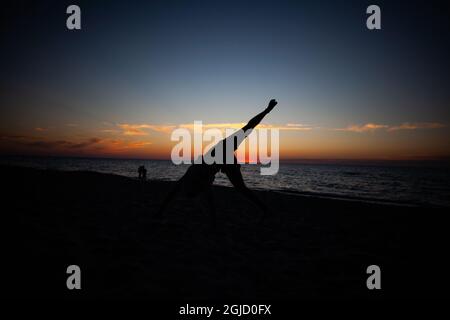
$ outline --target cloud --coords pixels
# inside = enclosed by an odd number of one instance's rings
[[[144,136],[149,135],[148,130],[164,133],[170,134],[174,129],[179,128],[185,128],[190,130],[194,130],[194,123],[188,123],[176,125],[160,124],[133,124],[123,123],[116,125],[122,130],[122,134],[128,136]],[[272,125],[268,124],[260,124],[256,129],[273,129],[295,131],[308,131],[313,129],[313,127],[301,124]],[[210,129],[239,129],[246,125],[246,123],[202,123],[203,130]],[[114,132],[114,130],[102,130],[102,132]]]
[[[29,137],[22,135],[2,135],[0,138],[3,140],[14,140],[19,139],[17,140],[23,139],[32,138],[34,137]]]
[[[308,125],[297,123],[287,123],[286,126],[289,127],[309,127]]]
[[[147,129],[148,128],[154,131],[166,133],[170,133],[176,126],[172,125],[147,125]]]
[[[171,125],[164,125],[142,124],[128,124],[124,123],[122,124],[118,124],[119,128],[120,128],[124,131],[122,132],[124,135],[133,136],[143,136],[148,135],[148,132],[144,129],[148,129],[159,132],[169,133],[177,126]]]
[[[143,148],[147,146],[152,145],[153,143],[149,141],[128,141],[121,139],[109,139],[103,141],[106,148],[113,152],[116,151],[124,151],[128,149],[134,149]]]
[[[92,145],[97,144],[102,142],[102,140],[98,138],[92,138],[84,142],[78,143],[69,143],[69,148],[74,149],[79,149],[87,147]]]
[[[295,124],[285,124],[287,125],[276,126],[268,125],[266,126],[262,125],[262,129],[266,127],[270,129],[274,128],[279,130],[292,131],[310,131],[317,128],[311,126]]]
[[[256,129],[276,129],[280,130],[299,131],[308,131],[313,129],[313,127],[305,125],[297,124],[276,125],[266,124],[259,124]],[[239,129],[246,125],[246,123],[211,123],[209,124],[202,124],[203,129],[209,129],[213,128],[220,129]],[[179,127],[193,130],[194,124],[192,123],[190,124],[180,124]]]
[[[401,124],[397,126],[393,126],[388,129],[388,131],[408,130],[427,129],[437,129],[445,127],[445,125],[441,123],[435,122],[412,123],[407,122]]]
[[[445,127],[443,123],[434,122],[412,123],[406,122],[399,125],[390,126],[388,125],[372,123],[368,123],[363,125],[350,125],[345,128],[337,128],[332,130],[336,131],[357,132],[359,133],[364,132],[371,132],[377,130],[385,130],[391,132],[402,130],[406,130],[429,129],[437,129]]]
[[[125,154],[132,151],[143,150],[153,143],[150,141],[134,140],[130,142],[127,138],[121,139],[101,139],[95,137],[79,141],[63,140],[65,139],[58,140],[56,139],[52,140],[34,136],[8,135],[0,136],[0,147],[13,150],[27,150],[24,152],[33,152],[49,154],[82,154],[88,152],[95,154],[99,151],[109,154]]]
[[[246,124],[244,123],[212,123],[208,124],[206,123],[202,123],[202,128],[205,129],[231,129],[238,129],[244,126]],[[193,130],[194,126],[194,123],[190,123],[186,124],[180,124],[179,127]]]
[[[147,135],[148,133],[142,130],[142,129],[146,127],[143,125],[141,125],[123,124],[119,124],[118,126],[124,131],[122,132],[124,135],[135,136]]]
[[[2,140],[6,140],[15,144],[34,148],[45,149],[63,148],[64,149],[82,149],[102,142],[102,140],[98,138],[91,138],[85,141],[79,142],[74,142],[66,140],[42,140],[38,137],[26,136],[1,136]]]
[[[144,141],[137,141],[135,142],[131,142],[129,143],[124,147],[129,148],[141,148],[152,144],[152,142]]]
[[[389,127],[389,126],[381,124],[369,123],[366,124],[362,125],[349,125],[348,127],[344,128],[338,128],[333,130],[338,131],[357,132],[364,132],[373,131],[381,129],[385,129]]]
[[[63,140],[58,140],[56,141],[17,141],[17,143],[26,146],[35,148],[50,149],[57,147],[66,146],[70,145],[70,142]]]
[[[35,130],[41,132],[48,131],[48,128],[36,127]]]

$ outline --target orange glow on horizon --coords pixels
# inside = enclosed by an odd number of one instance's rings
[[[278,129],[280,133],[279,155],[281,160],[306,159],[387,159],[398,160],[424,158],[441,158],[450,156],[450,141],[447,127],[439,123],[407,123],[391,126],[369,123],[361,126],[352,125],[345,128],[326,128],[307,126],[300,124],[290,124],[280,125],[262,124],[257,128]],[[0,141],[1,154],[46,155],[104,157],[162,159],[170,159],[172,149],[178,142],[170,140],[171,133],[174,128],[184,128],[192,132],[193,124],[170,125],[142,124],[127,124],[123,123],[114,127],[86,128],[79,125],[71,125],[57,131],[54,127],[34,127],[27,131],[13,134],[2,134]],[[242,127],[244,123],[215,123],[213,124],[203,124],[203,130],[217,128],[224,134],[224,128],[236,129]],[[250,154],[247,149],[245,155],[238,155],[240,161],[249,161],[250,156],[256,159],[256,150]],[[212,141],[203,141],[203,147],[208,146]],[[248,147],[247,141],[242,146]]]

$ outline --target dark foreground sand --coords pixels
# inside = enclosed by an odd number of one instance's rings
[[[257,192],[271,206],[273,213],[262,226],[257,224],[260,212],[232,189],[217,186],[214,190],[218,209],[217,228],[212,228],[208,215],[187,199],[176,200],[168,211],[163,225],[151,216],[174,183],[153,181],[144,183],[124,177],[88,172],[62,172],[6,167],[0,167],[5,188],[3,192],[2,228],[6,246],[2,259],[4,269],[2,290],[10,296],[73,298],[111,298],[192,299],[242,299],[372,298],[442,297],[448,288],[448,213],[443,209],[399,207],[287,195],[274,192]],[[72,264],[80,265],[82,272],[82,290],[75,292],[66,289],[66,267]],[[380,265],[382,272],[382,290],[377,292],[366,289],[366,267],[373,264]]]

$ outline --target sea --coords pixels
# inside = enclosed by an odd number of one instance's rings
[[[426,161],[421,162],[391,161],[366,162],[361,161],[299,161],[295,162],[281,162],[277,175],[265,176],[260,174],[260,166],[251,164],[241,166],[245,182],[250,188],[275,191],[306,196],[343,199],[357,201],[384,203],[413,206],[450,207],[450,166],[448,162]],[[151,180],[161,180],[174,181],[180,178],[187,169],[188,165],[175,165],[169,160],[108,159],[100,158],[1,156],[0,165],[14,165],[45,169],[69,171],[93,171],[137,178],[137,168],[143,164],[147,170],[147,178]],[[232,186],[225,175],[220,172],[216,177],[215,185]]]

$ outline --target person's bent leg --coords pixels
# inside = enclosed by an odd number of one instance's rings
[[[239,166],[230,165],[223,170],[226,175],[235,188],[248,199],[256,205],[263,213],[265,215],[268,209],[266,205],[257,197],[255,193],[246,186],[241,173]]]

